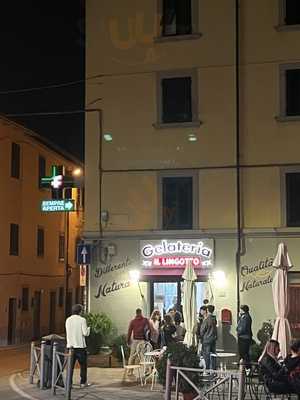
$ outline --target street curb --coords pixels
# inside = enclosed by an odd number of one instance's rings
[[[12,390],[16,393],[23,398],[25,398],[31,400],[40,400],[30,395],[24,391],[16,384],[15,379],[16,378],[18,374],[14,374],[10,376],[9,380],[9,384]]]

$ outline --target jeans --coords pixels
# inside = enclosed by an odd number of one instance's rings
[[[211,353],[215,353],[216,349],[216,343],[214,342],[210,343],[203,343],[202,346],[202,354],[205,361],[206,368],[209,369],[212,367],[211,364],[210,355]]]
[[[74,367],[77,360],[80,366],[80,384],[85,384],[87,381],[87,352],[86,348],[74,348],[72,363],[71,374],[71,383],[72,381]]]
[[[250,352],[251,339],[242,338],[238,338],[238,349],[240,358],[243,360],[246,368],[250,368],[250,356],[249,352]]]

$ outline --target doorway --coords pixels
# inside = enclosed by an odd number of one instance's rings
[[[289,310],[288,319],[290,324],[292,336],[295,339],[300,339],[300,322],[299,324],[300,318],[300,285],[289,285],[288,291],[289,297]]]
[[[15,344],[16,338],[16,319],[17,307],[16,298],[9,298],[8,317],[8,327],[7,340],[7,344],[10,345]]]
[[[166,281],[154,280],[150,282],[150,301],[151,313],[155,309],[159,309],[162,315],[168,314],[169,309],[175,307],[178,311],[182,312],[183,290],[183,280],[170,281]],[[196,282],[197,294],[196,298],[197,304],[197,311],[203,303],[203,300],[205,296],[205,282],[199,282]]]
[[[49,332],[50,334],[55,333],[55,331],[56,323],[55,325],[56,319],[56,293],[55,291],[51,291],[50,294],[50,301],[49,320]]]
[[[36,291],[34,292],[33,305],[33,339],[39,339],[40,337],[40,321],[41,301],[41,291]]]

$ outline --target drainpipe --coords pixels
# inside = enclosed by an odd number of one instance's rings
[[[240,69],[240,42],[239,44],[240,36],[239,37],[240,26],[239,12],[240,12],[239,0],[235,0],[235,79],[236,101],[236,205],[237,223],[236,227],[237,231],[237,239],[236,262],[236,284],[237,306],[237,318],[239,314],[240,302],[240,273],[241,255],[242,249],[241,245],[242,235],[241,212],[241,196],[240,173],[240,75],[239,77]]]

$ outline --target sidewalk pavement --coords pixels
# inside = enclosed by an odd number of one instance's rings
[[[161,385],[157,384],[154,390],[151,392],[151,385],[141,386],[136,380],[128,379],[124,382],[122,382],[123,374],[123,369],[119,368],[88,368],[88,381],[93,384],[89,387],[84,389],[80,389],[79,384],[79,371],[77,368],[74,372],[74,383],[72,391],[72,400],[77,400],[81,399],[90,400],[138,400],[142,399],[157,400],[163,400],[164,394]],[[39,390],[35,384],[31,386],[28,382],[28,372],[13,375],[13,382],[17,389],[26,394],[33,400],[37,400],[56,399],[60,400],[64,399],[64,395],[62,391],[58,390],[56,396],[52,398],[50,390]]]

